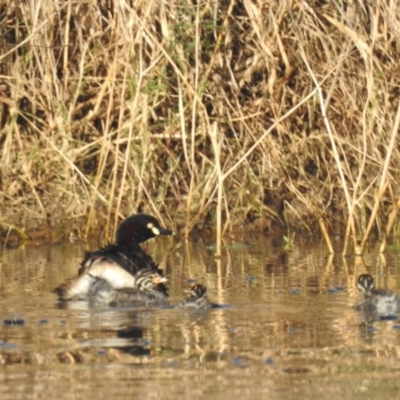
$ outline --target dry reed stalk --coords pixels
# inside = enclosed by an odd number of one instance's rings
[[[187,137],[184,108],[183,103],[182,87],[178,75],[179,105],[179,113],[181,125],[181,132],[182,144],[184,156],[188,169],[190,176],[190,180],[187,197],[186,206],[186,219],[184,236],[187,240],[190,230],[189,231],[190,225],[190,211],[192,207],[193,193],[194,188],[195,184],[195,169],[194,156],[191,149],[194,147],[194,134],[193,130],[195,125],[194,122],[195,122],[192,118],[192,131],[191,142],[189,152],[188,150]],[[193,100],[193,111],[195,107],[196,96]]]
[[[77,173],[84,183],[87,184],[94,193],[98,196],[100,200],[107,204],[106,198],[98,191],[96,191],[95,187],[91,185],[90,181],[86,178],[78,168],[74,165],[73,161],[46,136],[34,125],[29,121],[27,119],[27,123],[31,126],[32,130],[37,132],[51,147],[69,166],[73,170]]]
[[[139,66],[140,70],[137,84],[132,106],[130,118],[131,123],[128,129],[127,143],[126,146],[125,156],[123,160],[123,164],[121,180],[118,190],[119,190],[116,203],[116,211],[114,219],[114,224],[113,229],[115,234],[118,224],[118,213],[120,212],[122,199],[126,182],[126,178],[128,169],[128,165],[130,156],[130,148],[133,135],[132,131],[134,126],[134,114],[135,107],[138,101],[140,90],[142,78],[141,70],[142,68],[141,60],[139,60]],[[124,73],[124,83],[126,76],[127,72],[125,68]],[[123,85],[123,94],[124,92],[125,85]],[[124,98],[121,96],[121,100]]]
[[[389,183],[388,176],[389,164],[391,160],[395,144],[398,138],[398,133],[400,122],[400,102],[399,102],[394,125],[392,129],[391,135],[390,142],[388,146],[384,164],[379,185],[379,190],[375,198],[375,202],[373,210],[365,233],[361,245],[361,249],[363,249],[367,240],[373,224],[375,221],[379,206],[383,196],[385,193]]]
[[[211,131],[209,133],[214,152],[215,162],[215,169],[217,177],[217,194],[216,217],[216,251],[215,256],[219,258],[221,256],[222,234],[222,203],[224,187],[224,176],[222,172],[220,156],[221,152],[222,144],[222,139],[219,138],[220,134],[217,123],[213,123]]]
[[[380,254],[381,254],[386,250],[387,240],[391,232],[397,215],[400,207],[400,199],[397,201],[393,201],[393,208],[388,218],[388,222],[387,223],[385,233],[383,236],[381,244],[379,250]]]
[[[189,147],[190,158],[188,157],[186,148],[187,144],[185,142],[183,145],[186,160],[190,174],[190,181],[186,206],[187,210],[186,214],[185,233],[185,237],[188,238],[190,225],[190,212],[192,208],[192,202],[194,193],[194,189],[197,183],[199,172],[197,171],[195,159],[195,146],[197,122],[197,105],[200,95],[193,97],[191,120],[191,124],[190,149]],[[196,8],[195,29],[195,56],[194,79],[194,92],[198,94],[199,84],[199,59],[200,37],[199,31],[200,27],[200,5],[198,4]],[[179,83],[180,99],[179,103],[180,109],[182,138],[186,138],[185,123],[182,103],[181,86]]]
[[[12,224],[8,224],[7,222],[1,221],[0,222],[0,226],[6,228],[7,230],[6,236],[3,240],[3,244],[2,249],[4,250],[6,247],[8,240],[10,234],[12,230],[15,230],[22,241],[26,241],[30,240],[30,238],[28,234],[22,229]]]
[[[321,85],[318,81],[307,60],[303,46],[302,46],[300,42],[300,51],[302,58],[313,81],[317,89],[322,117],[327,131],[329,136],[336,164],[339,174],[341,183],[345,196],[349,213],[349,225],[354,236],[356,236],[356,234],[352,210],[353,209],[352,200],[349,193],[349,189],[346,181],[345,176],[336,143],[336,140],[333,134],[329,120],[326,113],[325,104],[325,100],[322,93]],[[327,241],[328,248],[331,241]],[[346,241],[347,239],[347,231],[346,233]]]
[[[329,253],[333,255],[334,251],[329,235],[325,224],[322,218],[320,218],[319,221],[321,231],[324,237],[326,243],[328,247]]]
[[[104,83],[100,92],[100,96],[96,104],[101,104],[104,95],[105,98],[107,87],[110,86],[111,90],[109,93],[109,98],[105,123],[101,144],[96,174],[94,180],[94,186],[95,190],[93,193],[88,214],[85,232],[85,236],[88,236],[89,232],[93,228],[92,224],[95,212],[97,195],[96,194],[100,189],[100,185],[103,179],[104,171],[110,148],[110,143],[108,139],[107,140],[110,124],[110,111],[113,104],[113,98],[111,94],[113,91],[116,74],[115,65],[115,58],[114,62]],[[105,233],[109,238],[109,218],[107,217]],[[110,209],[112,202],[110,199],[108,207]],[[116,210],[116,215],[119,215],[119,210]],[[112,237],[114,237],[115,232],[114,230]],[[98,110],[98,107],[94,108]],[[92,113],[91,117],[93,117]]]

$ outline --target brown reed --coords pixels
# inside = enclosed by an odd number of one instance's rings
[[[186,237],[193,227],[215,226],[220,238],[224,232],[248,225],[259,226],[323,229],[327,242],[331,233],[343,233],[347,242],[361,240],[363,247],[373,231],[388,237],[395,222],[399,201],[398,179],[400,159],[396,119],[399,98],[400,14],[394,2],[383,0],[367,3],[254,1],[190,2],[185,0],[177,1],[103,0],[86,2],[41,0],[26,2],[10,0],[0,2],[0,200],[3,205],[2,218],[24,226],[25,220],[63,222],[84,218],[86,235],[105,219],[105,235],[111,235],[121,217],[135,211],[146,211],[173,219],[185,227]]]

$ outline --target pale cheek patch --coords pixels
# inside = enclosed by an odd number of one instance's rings
[[[160,231],[155,227],[154,227],[151,229],[154,235],[159,235],[160,233]]]

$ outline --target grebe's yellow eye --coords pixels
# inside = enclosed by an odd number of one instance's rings
[[[150,229],[155,236],[158,236],[160,233],[159,229],[156,227],[155,227],[153,223],[149,222],[147,225],[147,228]]]

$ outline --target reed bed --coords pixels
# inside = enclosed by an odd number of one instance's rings
[[[105,220],[105,232],[112,232],[122,216],[141,210],[169,218],[185,227],[186,235],[195,227],[216,226],[219,237],[236,228],[253,227],[272,230],[277,227],[306,230],[322,229],[328,243],[332,233],[342,233],[363,248],[371,232],[378,232],[383,239],[398,228],[400,147],[398,139],[400,64],[400,7],[392,0],[361,1],[284,1],[238,0],[193,2],[185,0],[97,0],[77,1],[33,0],[27,1],[3,0],[0,4],[0,197],[3,223],[25,224],[27,220],[59,224],[84,219],[85,235]]]

